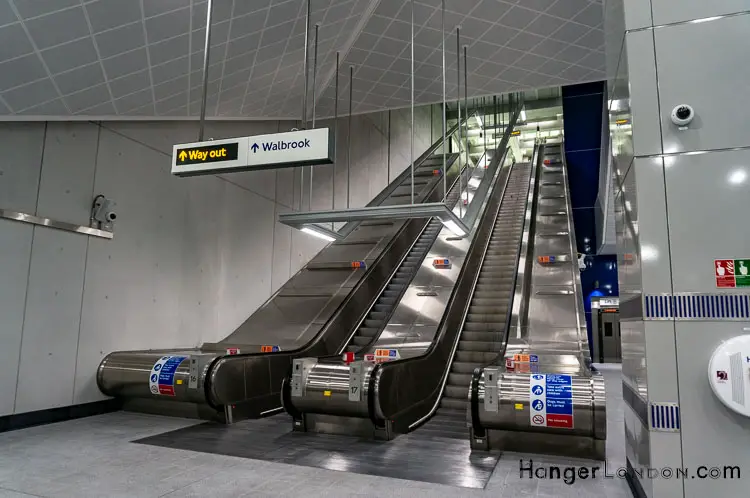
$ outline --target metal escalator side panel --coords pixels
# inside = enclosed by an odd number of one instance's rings
[[[155,395],[149,391],[149,379],[155,360],[160,355],[173,355],[182,353],[176,350],[116,352],[112,353],[99,366],[97,373],[97,383],[103,393],[126,398],[144,398],[153,402],[188,402],[217,408],[236,401],[252,407],[252,415],[257,416],[264,412],[264,406],[277,407],[280,382],[293,355],[286,353],[260,353],[260,348],[256,346],[257,353],[245,356],[245,351],[252,351],[253,346],[240,348],[242,355],[226,356],[229,344],[208,345],[208,351],[196,351],[192,352],[217,361],[207,361],[199,381],[201,389],[193,391],[185,391],[182,387],[176,388],[173,396]],[[415,229],[403,228],[396,233],[384,251],[387,255],[398,240],[409,239],[419,233],[418,221],[412,220],[408,224]],[[423,200],[430,202],[439,198],[438,188],[440,177],[432,175],[427,183],[421,183],[424,193]],[[363,302],[362,294],[372,295],[376,286],[371,284],[370,278],[363,278],[350,294],[359,291],[358,302]],[[375,259],[365,272],[371,276],[374,269],[379,267],[378,261],[398,261],[398,257]],[[325,348],[336,347],[322,340],[319,333],[315,344]],[[128,357],[133,354],[144,357],[135,365]],[[119,367],[120,357],[131,366],[125,369]],[[333,312],[340,315],[342,308],[347,308],[344,302]],[[275,359],[255,360],[260,356],[279,357]],[[273,295],[268,301],[279,295],[280,291]],[[367,281],[369,285],[361,285],[361,281]],[[216,388],[218,381],[223,387]],[[408,178],[407,174],[399,178]]]
[[[262,404],[268,400],[278,406],[281,384],[290,363],[295,358],[329,356],[344,346],[351,332],[351,324],[359,322],[366,314],[374,300],[395,270],[427,223],[425,219],[406,220],[402,229],[368,271],[368,278],[362,279],[356,288],[350,292],[331,318],[320,324],[321,330],[311,341],[297,349],[271,354],[245,354],[223,357],[216,362],[206,380],[208,386],[208,395],[212,403],[218,406],[229,404],[250,403]],[[436,181],[431,186],[429,192],[423,202],[433,202],[443,199],[439,188],[442,182]],[[458,177],[454,167],[448,170],[448,181],[452,183]],[[238,382],[238,377],[244,381]]]
[[[398,361],[382,365],[379,376],[377,399],[377,412],[401,425],[401,419],[409,422],[401,429],[406,430],[413,420],[420,418],[413,413],[428,413],[442,387],[443,370],[446,375],[450,359],[455,349],[462,320],[468,307],[468,300],[460,296],[469,296],[481,264],[481,258],[477,257],[478,253],[483,253],[489,241],[491,230],[489,220],[494,220],[499,210],[505,185],[509,177],[510,167],[499,172],[489,201],[486,206],[479,226],[470,247],[460,275],[440,324],[438,334],[429,349],[424,355],[404,361]],[[409,409],[412,414],[403,413]]]

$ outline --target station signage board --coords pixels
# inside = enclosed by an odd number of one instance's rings
[[[310,165],[333,164],[333,147],[328,128],[313,129],[288,132],[173,145],[172,174],[178,176],[188,176],[258,170]]]

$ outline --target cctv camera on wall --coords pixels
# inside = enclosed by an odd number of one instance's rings
[[[695,112],[691,106],[686,104],[681,104],[674,107],[671,113],[671,121],[681,130],[685,130],[688,126],[693,120],[695,116]]]
[[[116,205],[115,202],[102,195],[97,195],[93,203],[91,217],[92,227],[95,223],[96,228],[111,230],[114,222],[117,218],[117,214],[115,210]]]

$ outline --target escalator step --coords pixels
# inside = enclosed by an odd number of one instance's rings
[[[505,322],[473,322],[467,321],[464,325],[464,330],[473,331],[495,331],[500,332],[504,331],[506,326]]]
[[[469,389],[471,382],[472,374],[466,373],[450,373],[448,379],[448,384],[454,386],[463,386]]]
[[[499,353],[503,343],[500,340],[504,334],[504,332],[497,332],[496,341],[477,341],[461,340],[458,345],[458,351],[494,352]]]
[[[456,351],[456,357],[457,361],[462,362],[475,362],[479,364],[495,360],[498,356],[498,352],[486,352],[464,351]]]
[[[360,347],[366,345],[370,342],[372,338],[368,337],[359,336],[355,336],[353,339],[353,344]]]
[[[482,321],[479,319],[475,320],[473,319],[481,315],[499,315],[503,318],[495,321],[505,321],[507,314],[507,300],[508,296],[506,295],[504,300],[498,300],[496,305],[481,305],[473,304],[473,300],[469,308],[469,319],[473,321]]]
[[[461,341],[490,341],[490,342],[498,340],[498,336],[496,332],[492,331],[464,331],[461,336]]]
[[[453,363],[451,367],[450,373],[473,374],[475,369],[485,365],[480,362],[464,362],[456,360]]]
[[[371,311],[368,315],[368,319],[373,320],[377,320],[382,321],[386,319],[387,317],[387,313],[383,312],[375,311]]]
[[[469,394],[469,385],[467,384],[463,386],[456,386],[446,385],[443,394],[444,398],[446,397],[452,399],[464,400],[468,400]]]
[[[471,323],[475,323],[479,322],[486,323],[505,323],[507,313],[501,313],[499,309],[497,313],[472,313],[470,309],[468,314],[467,321]]]
[[[370,327],[360,327],[358,330],[357,335],[370,338],[375,336],[379,331],[379,329]]]
[[[377,312],[383,312],[387,313],[392,309],[392,305],[382,304],[379,299],[376,305],[375,303],[374,310]]]
[[[476,287],[476,292],[496,293],[501,292],[506,292],[511,290],[512,284],[497,284],[491,283],[493,284],[478,284]],[[495,297],[493,296],[488,296],[489,297]]]
[[[444,396],[441,400],[439,406],[441,408],[447,408],[459,410],[466,410],[469,402],[465,399],[460,399],[448,398]]]
[[[377,328],[378,330],[382,328],[385,324],[383,320],[377,320],[365,319],[364,323],[365,327],[370,328]]]

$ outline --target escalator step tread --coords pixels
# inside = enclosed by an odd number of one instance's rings
[[[456,359],[460,362],[473,362],[482,363],[492,361],[498,358],[498,352],[488,352],[466,351],[460,351],[460,350],[456,352]]]
[[[371,340],[372,339],[371,337],[359,336],[355,336],[353,339],[353,344],[357,346],[364,346],[368,344]]]
[[[358,330],[357,335],[364,337],[374,337],[379,331],[380,330],[376,328],[366,327],[360,327]]]
[[[440,402],[439,406],[442,408],[444,407],[459,410],[466,410],[468,403],[468,399],[456,399],[443,397]]]
[[[468,373],[450,373],[448,379],[448,385],[457,386],[463,386],[469,388],[471,383],[472,374]]]
[[[501,340],[491,341],[470,341],[462,339],[458,345],[458,351],[488,352],[493,352],[496,354],[501,352],[502,344]],[[498,340],[502,335],[498,334]]]

